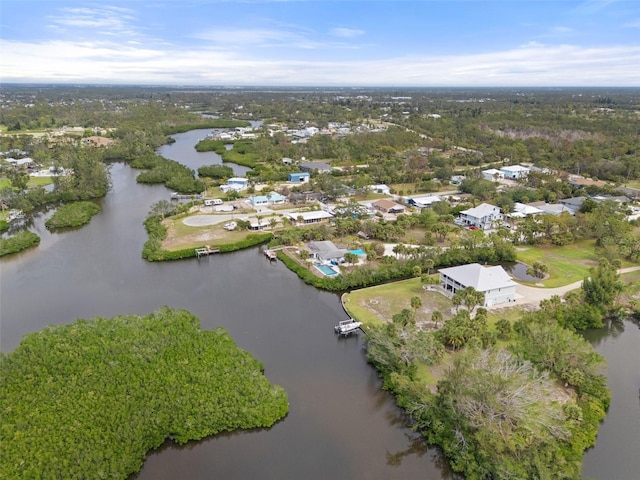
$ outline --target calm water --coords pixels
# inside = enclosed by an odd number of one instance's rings
[[[266,377],[287,389],[291,405],[289,415],[272,429],[228,434],[180,447],[168,443],[150,456],[136,479],[366,479],[436,479],[452,478],[434,449],[428,450],[409,429],[391,397],[381,390],[376,373],[364,360],[361,337],[336,338],[332,325],[345,318],[337,296],[306,286],[279,262],[270,263],[257,249],[173,263],[147,263],[139,257],[146,235],[142,223],[151,205],[170,196],[164,187],[135,184],[137,172],[120,163],[112,166],[113,189],[102,202],[102,211],[89,225],[77,231],[51,234],[43,226],[44,216],[35,219],[31,228],[42,236],[42,244],[32,251],[0,261],[0,349],[10,353],[18,344],[23,335],[49,325],[68,323],[75,319],[122,314],[146,314],[164,305],[188,309],[200,318],[203,328],[226,327],[237,343],[264,363]],[[589,338],[609,361],[609,380],[613,393],[612,407],[595,446],[585,457],[585,478],[626,480],[637,479],[640,465],[637,447],[640,443],[639,369],[640,330],[628,322],[623,332],[591,331]],[[200,160],[192,145],[208,131],[176,135],[177,143],[163,148],[162,155],[187,163],[192,168],[216,162]]]

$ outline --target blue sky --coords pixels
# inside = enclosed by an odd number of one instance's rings
[[[407,86],[640,86],[640,0],[539,1],[515,0],[510,1],[354,0],[318,1],[292,0],[192,0],[66,1],[2,0],[0,7],[0,82],[112,83],[117,84],[229,85]]]

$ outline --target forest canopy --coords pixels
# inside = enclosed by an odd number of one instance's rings
[[[263,374],[263,365],[248,353],[238,348],[226,331],[220,328],[210,331],[202,330],[196,317],[186,311],[165,307],[147,316],[120,316],[109,319],[78,320],[70,325],[48,327],[42,331],[27,335],[15,351],[0,358],[0,403],[2,410],[0,429],[0,477],[9,479],[26,478],[124,478],[141,468],[147,451],[159,447],[167,437],[180,444],[222,432],[242,428],[270,427],[289,412],[287,394],[281,387],[270,384]]]

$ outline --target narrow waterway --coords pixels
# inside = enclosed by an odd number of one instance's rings
[[[264,363],[266,377],[287,389],[291,405],[290,414],[271,429],[232,433],[178,447],[169,442],[151,454],[136,479],[143,480],[224,478],[229,479],[440,479],[453,478],[435,449],[427,449],[409,428],[392,398],[382,390],[376,373],[365,361],[362,338],[336,338],[332,326],[346,317],[337,296],[308,287],[279,262],[270,263],[257,249],[172,263],[148,263],[140,255],[146,236],[142,223],[153,203],[169,198],[170,191],[161,186],[138,185],[135,181],[138,172],[121,163],[111,166],[113,189],[101,203],[102,211],[81,230],[50,234],[43,225],[44,217],[36,218],[31,228],[43,237],[40,247],[0,261],[0,349],[7,354],[16,347],[24,335],[52,324],[69,323],[77,318],[108,317],[120,314],[146,314],[164,305],[188,309],[200,318],[203,328],[225,327],[239,345]],[[596,444],[585,456],[584,478],[634,480],[640,470],[640,401],[638,395],[640,384],[640,329],[629,321],[623,329],[588,332],[587,337],[609,361],[608,377],[613,396],[611,407]],[[216,162],[212,155],[195,153],[193,146],[208,130],[175,135],[176,143],[161,148],[160,153],[195,168]]]

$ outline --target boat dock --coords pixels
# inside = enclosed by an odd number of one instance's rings
[[[201,248],[196,248],[195,251],[196,257],[199,258],[203,256],[206,256],[220,252],[220,248],[212,248],[208,246]]]

